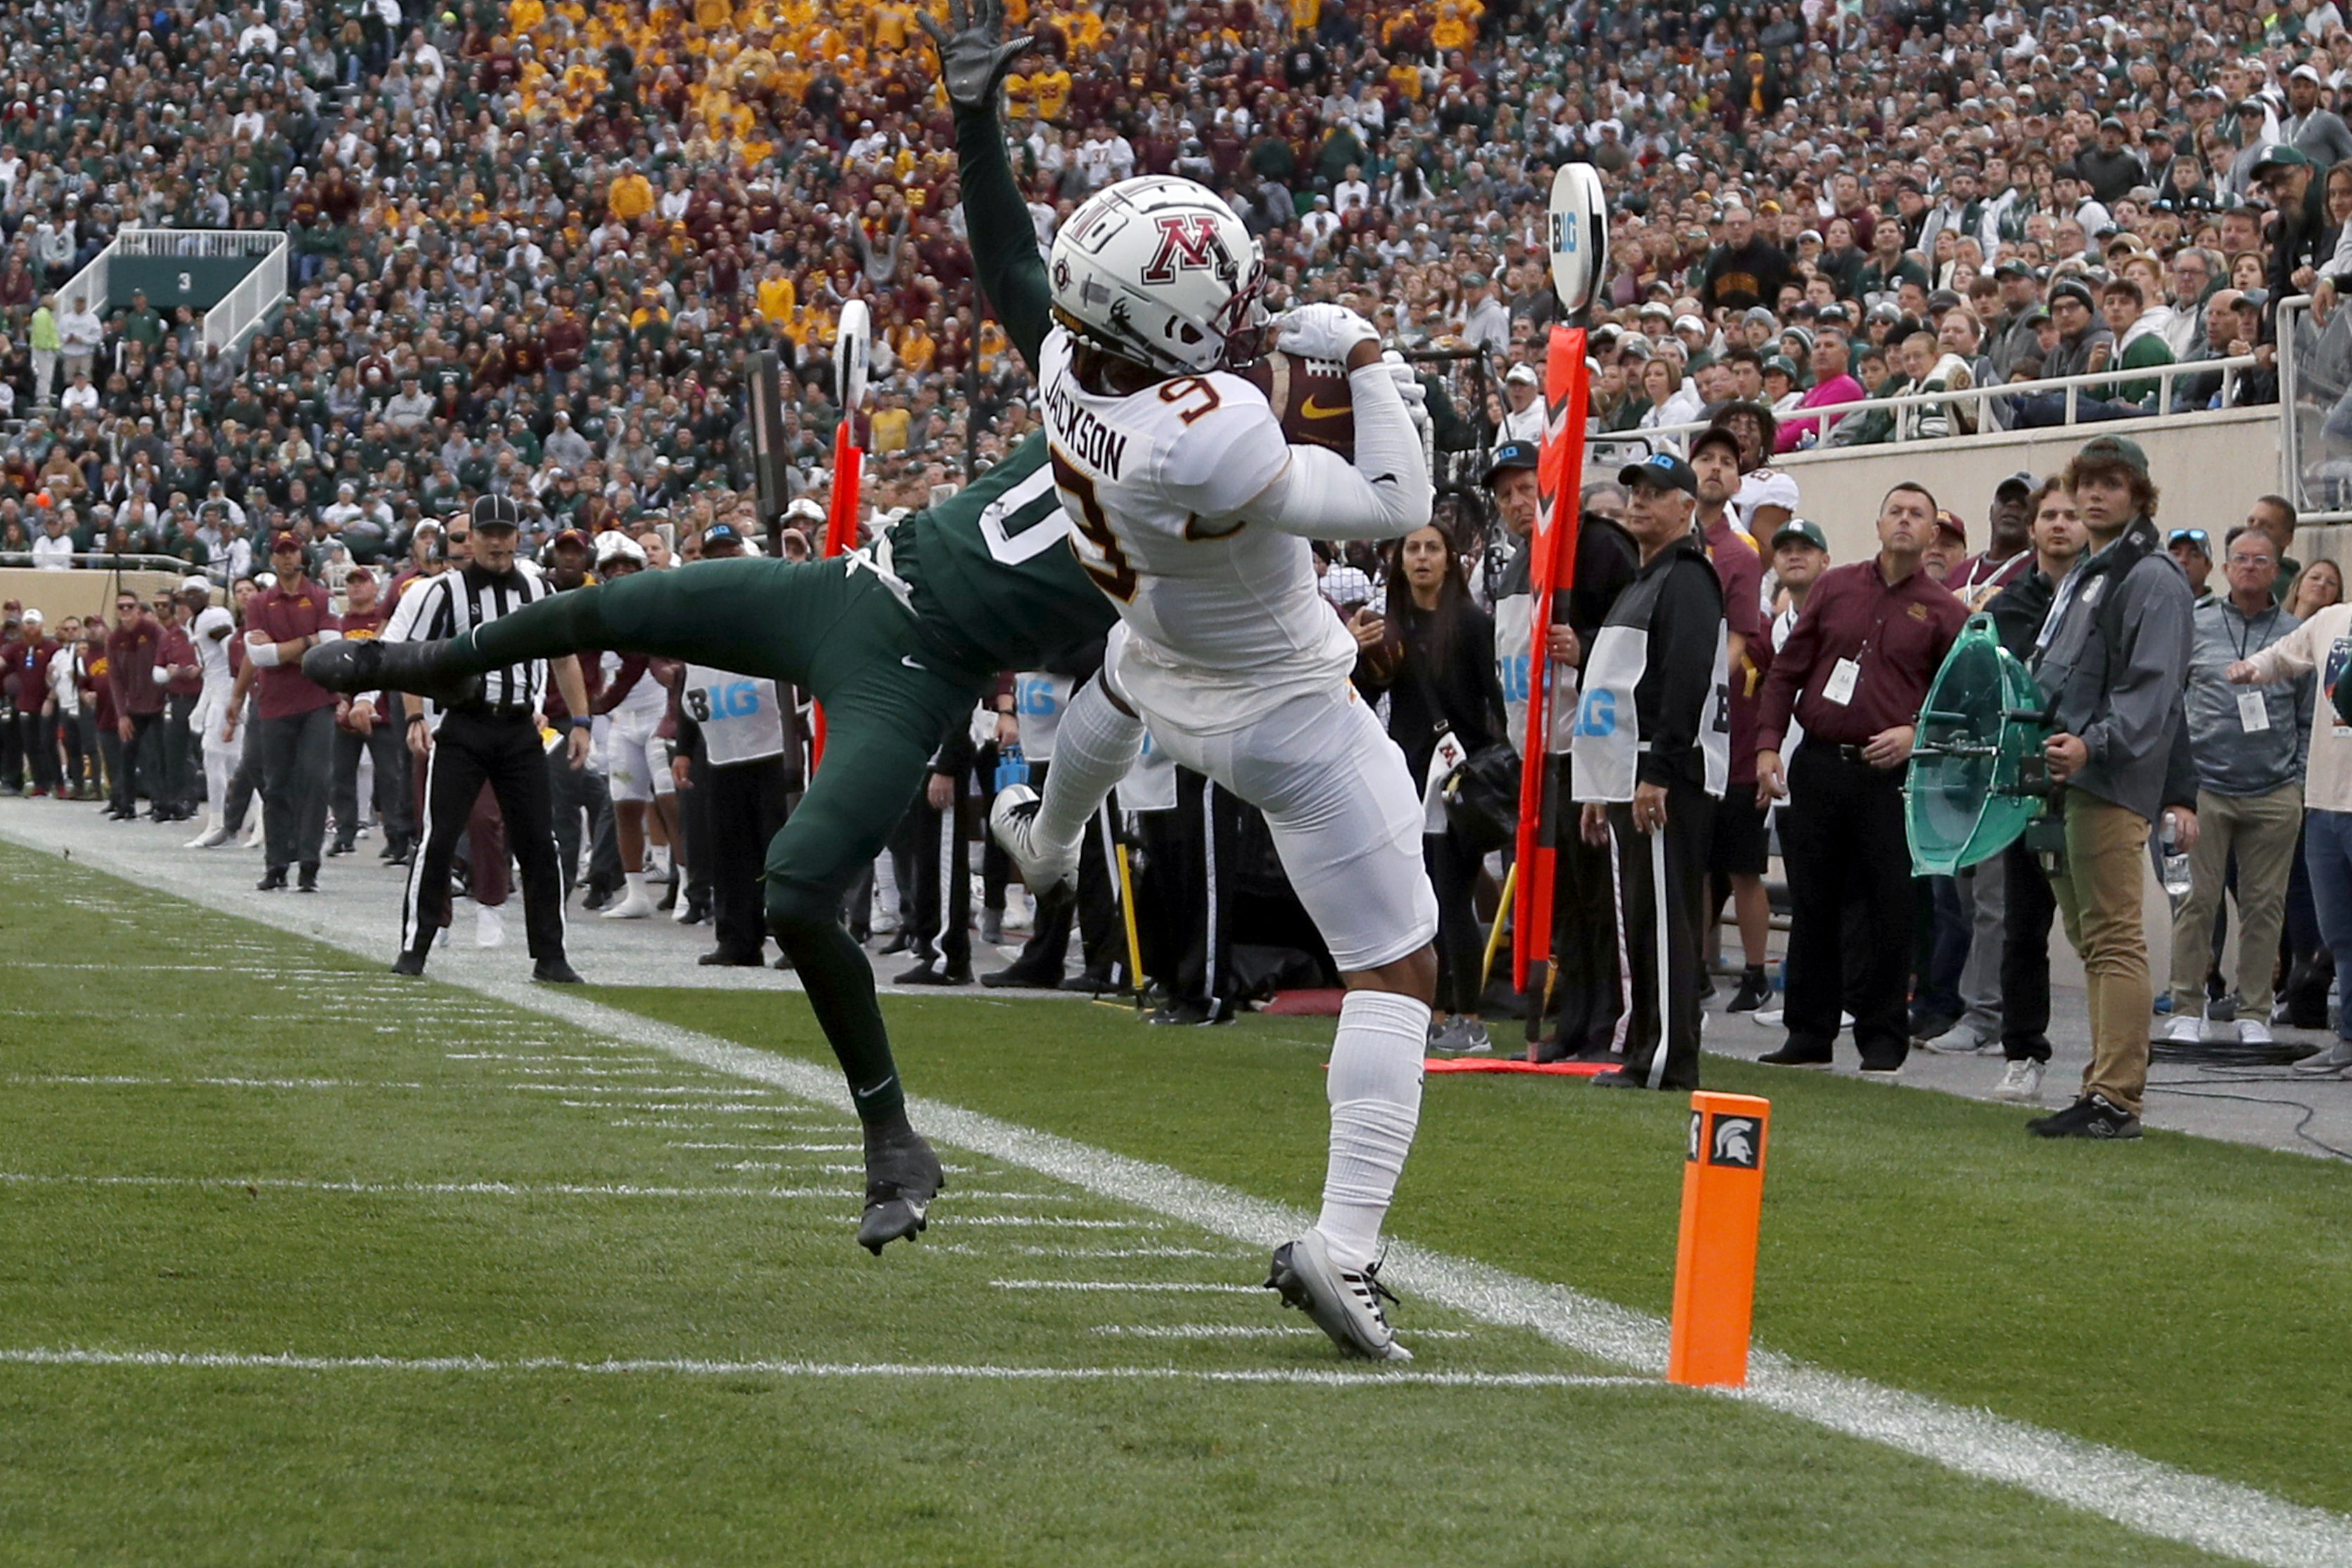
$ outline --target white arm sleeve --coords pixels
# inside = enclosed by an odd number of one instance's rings
[[[1292,445],[1288,463],[1276,479],[1242,508],[1241,515],[1290,535],[1324,539],[1382,539],[1401,537],[1426,525],[1432,514],[1433,487],[1422,445],[1404,401],[1387,366],[1377,363],[1349,373],[1355,427],[1354,464],[1326,447]]]
[[[247,645],[247,655],[249,662],[261,668],[277,668],[281,662],[277,643],[271,640]]]

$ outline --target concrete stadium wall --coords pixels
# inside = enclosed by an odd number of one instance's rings
[[[2254,498],[2281,489],[2277,410],[2255,409],[2167,419],[2150,419],[1792,455],[1781,461],[1801,485],[1803,514],[1823,527],[1836,561],[1852,561],[1875,550],[1874,520],[1885,492],[1899,480],[1919,481],[1969,524],[1971,543],[1980,547],[1993,489],[2001,478],[2021,470],[2039,476],[2057,472],[2082,444],[2098,433],[2127,435],[2145,447],[2162,496],[2158,516],[2164,524],[2224,528],[2242,520]],[[2299,538],[2297,555],[2312,559]]]

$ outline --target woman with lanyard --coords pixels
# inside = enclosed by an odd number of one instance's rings
[[[1360,641],[1376,636],[1360,659],[1356,682],[1368,695],[1389,695],[1389,734],[1404,752],[1411,777],[1425,781],[1424,854],[1439,906],[1439,1016],[1452,1015],[1433,1026],[1432,1049],[1449,1054],[1480,1054],[1492,1049],[1479,1012],[1481,936],[1473,896],[1483,857],[1479,849],[1449,822],[1439,788],[1453,768],[1502,736],[1504,697],[1496,669],[1494,621],[1472,601],[1450,528],[1435,521],[1403,538],[1389,577],[1385,616],[1360,610],[1355,625]]]

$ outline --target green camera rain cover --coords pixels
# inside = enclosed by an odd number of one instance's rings
[[[2000,644],[1989,616],[1970,616],[1936,676],[1920,716],[1906,780],[1906,832],[1916,875],[1948,875],[1994,856],[2015,840],[2043,807],[2040,796],[2024,791],[2025,772],[2049,731],[2038,717],[2044,702],[2027,667]]]

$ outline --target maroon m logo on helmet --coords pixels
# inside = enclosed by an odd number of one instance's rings
[[[1164,283],[1173,281],[1178,270],[1212,270],[1230,276],[1235,266],[1217,230],[1213,216],[1208,214],[1159,215],[1155,220],[1160,238],[1155,254],[1141,274],[1145,282]]]

